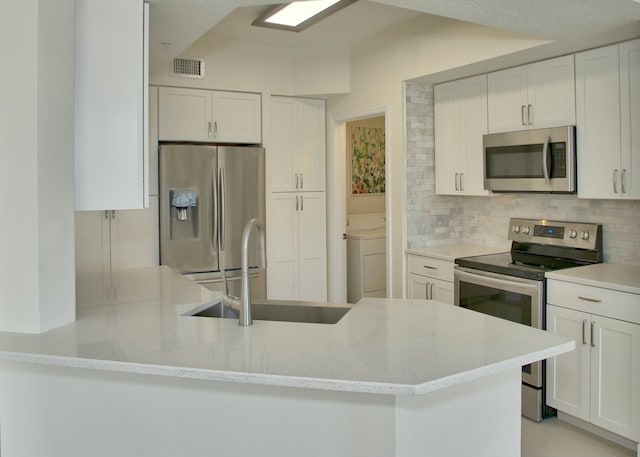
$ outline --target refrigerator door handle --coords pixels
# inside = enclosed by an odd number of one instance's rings
[[[212,250],[217,250],[219,233],[218,232],[218,220],[219,216],[218,199],[218,184],[215,173],[212,169],[212,207],[213,205],[211,218],[212,228],[211,230],[212,234]]]
[[[225,203],[226,199],[225,188],[225,183],[224,168],[218,168],[220,192],[219,190],[219,204],[220,208],[219,219],[220,243],[220,250],[223,251],[225,250],[226,239],[225,226],[225,218],[224,216],[226,212]]]

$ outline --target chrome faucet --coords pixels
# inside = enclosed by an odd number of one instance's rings
[[[260,237],[261,267],[266,269],[266,241],[264,228],[261,222],[254,218],[249,221],[245,226],[243,231],[241,252],[242,256],[241,263],[241,288],[239,314],[239,326],[249,326],[253,324],[251,312],[251,305],[249,283],[249,272],[248,247],[252,230],[254,227]]]

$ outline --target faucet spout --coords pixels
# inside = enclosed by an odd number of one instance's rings
[[[249,265],[248,252],[249,243],[252,231],[255,228],[260,238],[260,245],[261,267],[266,269],[266,241],[264,228],[262,224],[259,220],[254,218],[247,222],[244,228],[242,238],[241,280],[240,310],[239,311],[239,326],[249,326],[253,324],[251,312],[251,305],[249,283]]]

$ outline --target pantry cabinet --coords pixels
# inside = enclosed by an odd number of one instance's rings
[[[490,133],[571,125],[575,124],[574,56],[569,55],[495,72],[488,74],[488,129]]]
[[[148,147],[147,143],[148,121],[148,5],[141,0],[116,0],[105,2],[78,0],[76,4],[75,119],[75,210],[100,210],[144,208],[148,206]]]
[[[489,195],[488,191],[484,189],[483,166],[483,149],[482,136],[487,133],[487,75],[480,76],[434,85],[435,139],[435,185],[437,194],[454,195]]]
[[[159,87],[159,115],[158,120],[159,137],[160,141],[187,141],[252,144],[258,144],[262,142],[261,119],[261,95],[257,93],[251,93],[211,90],[169,87]]]
[[[640,199],[640,107],[640,39],[628,42],[596,49],[576,54],[576,107],[577,111],[578,193],[579,198],[620,199]]]
[[[267,198],[266,205],[268,266],[267,271],[267,298],[319,301],[326,301],[327,293],[326,212],[325,179],[325,106],[323,100],[273,96],[271,100],[271,133],[269,143],[265,145],[267,151],[266,162],[266,178]]]
[[[327,301],[326,244],[326,198],[324,192],[312,192],[296,193],[282,192],[269,194],[268,203],[269,212],[267,234],[268,265],[267,272],[267,288],[268,298],[292,300]]]
[[[640,441],[640,357],[640,314],[637,305],[640,295],[603,288],[549,279],[548,284],[547,331],[572,338],[576,341],[576,350],[547,360],[547,404],[563,412],[635,441]]]

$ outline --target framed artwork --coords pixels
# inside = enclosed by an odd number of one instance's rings
[[[350,148],[351,158],[351,195],[385,194],[385,137],[384,128],[360,127],[349,127]]]

